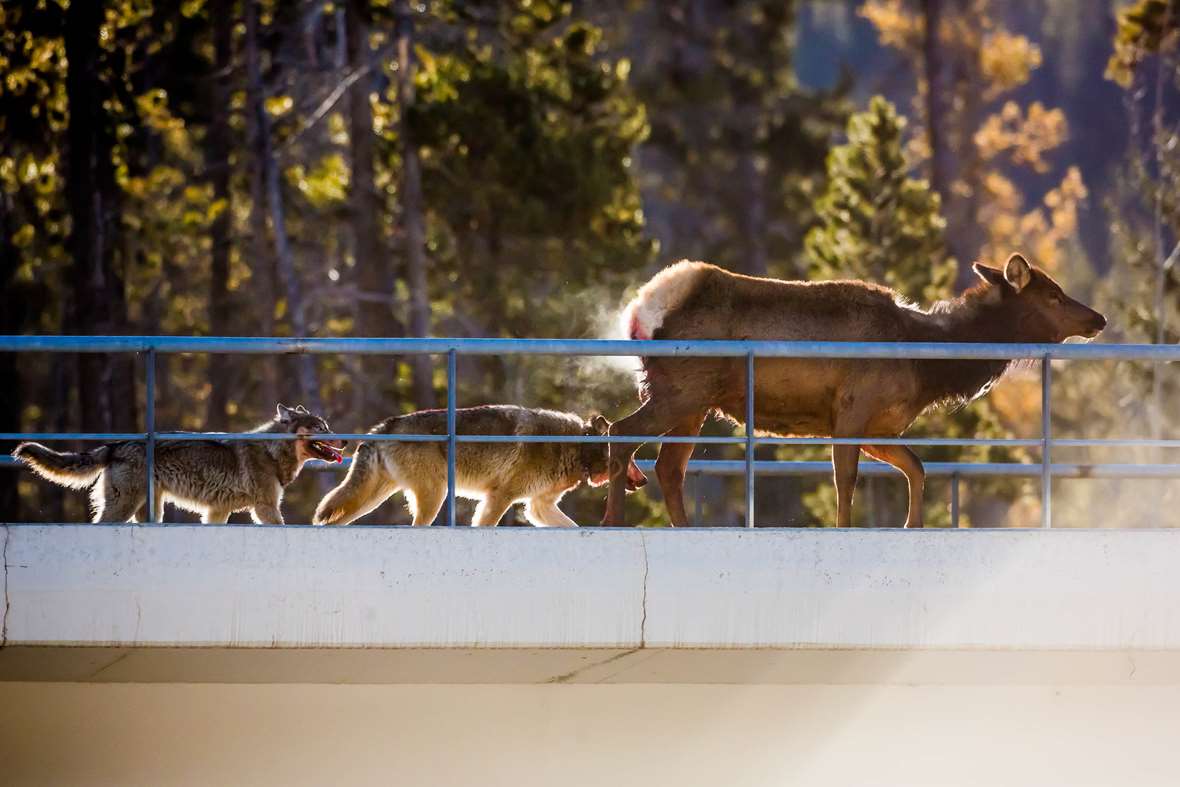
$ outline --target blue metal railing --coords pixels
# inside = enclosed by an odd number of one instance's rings
[[[983,475],[1040,476],[1042,488],[1042,527],[1051,527],[1051,481],[1053,477],[1180,478],[1180,465],[1055,464],[1050,460],[1053,446],[1180,448],[1180,439],[1054,439],[1051,434],[1051,360],[1180,362],[1180,345],[1162,345],[834,342],[718,341],[408,338],[329,338],[315,339],[224,337],[116,336],[0,336],[0,352],[143,353],[146,357],[145,431],[140,433],[0,433],[0,440],[30,439],[108,441],[133,440],[146,442],[149,520],[155,520],[154,451],[156,440],[257,440],[296,439],[295,435],[268,434],[162,432],[155,429],[155,364],[159,353],[274,354],[445,354],[447,363],[447,435],[386,435],[339,433],[323,437],[348,440],[446,442],[448,458],[448,524],[455,525],[455,456],[458,443],[534,442],[621,443],[651,442],[745,445],[744,462],[690,462],[691,473],[744,474],[747,527],[754,527],[755,475],[830,473],[829,463],[754,461],[756,445],[818,445],[901,444],[913,446],[992,446],[1041,448],[1039,465],[955,463],[927,463],[927,474],[952,476],[952,512],[958,514],[958,478]],[[722,357],[745,358],[747,374],[746,429],[742,436],[569,436],[463,435],[456,432],[457,356],[502,354],[574,356]],[[1041,437],[1024,439],[816,437],[759,437],[753,433],[755,360],[759,358],[810,358],[943,360],[1039,360],[1042,385]],[[863,466],[867,476],[893,471],[868,461]]]

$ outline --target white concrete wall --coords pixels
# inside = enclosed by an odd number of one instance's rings
[[[168,646],[338,648],[753,648],[1081,650],[1180,650],[1180,530],[1108,531],[606,530],[211,527],[10,526],[4,529],[7,614],[2,622],[10,645]]]
[[[1180,782],[1176,739],[1180,724],[1180,690],[1175,687],[946,687],[641,685],[623,686],[290,686],[30,684],[0,684],[0,783],[7,785],[158,787],[165,785],[371,785],[515,787],[693,786],[920,787],[1170,787]]]

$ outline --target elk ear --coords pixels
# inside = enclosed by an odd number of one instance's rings
[[[993,285],[1002,285],[1005,281],[1004,274],[999,270],[979,262],[975,262],[972,267],[977,276],[984,281]]]
[[[1005,266],[1004,275],[1005,279],[1018,293],[1031,282],[1032,274],[1031,267],[1025,258],[1018,253],[1013,253],[1009,258]]]
[[[291,415],[294,411],[290,408],[280,403],[276,406],[276,418],[282,423],[288,423],[291,419]]]
[[[603,415],[594,415],[590,420],[590,425],[594,433],[601,436],[606,436],[609,432],[610,423]]]

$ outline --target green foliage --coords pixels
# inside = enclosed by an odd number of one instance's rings
[[[1130,88],[1135,73],[1145,58],[1159,53],[1163,43],[1174,36],[1175,31],[1180,27],[1180,3],[1176,0],[1139,0],[1117,12],[1117,28],[1113,44],[1113,50],[1107,65],[1106,76],[1125,88]]]
[[[807,234],[805,244],[814,278],[859,278],[886,284],[910,300],[927,301],[948,296],[956,269],[955,261],[947,256],[944,239],[945,221],[939,213],[939,198],[926,181],[912,178],[903,153],[904,120],[885,98],[874,96],[867,111],[852,116],[847,127],[848,143],[833,148],[827,159],[827,189],[816,204],[820,223]]]

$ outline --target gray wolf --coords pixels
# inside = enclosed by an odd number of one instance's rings
[[[296,478],[305,462],[313,458],[340,463],[344,445],[341,441],[315,439],[313,435],[332,432],[325,420],[301,406],[291,408],[278,404],[275,417],[251,432],[307,435],[306,439],[246,441],[203,440],[199,441],[159,440],[155,448],[155,481],[157,485],[155,521],[162,521],[165,501],[199,514],[204,523],[225,523],[232,512],[250,510],[254,522],[283,524],[280,507],[284,489]],[[43,478],[72,489],[89,489],[94,522],[134,522],[145,514],[147,493],[145,444],[136,442],[111,443],[86,452],[60,453],[38,443],[30,442],[19,444],[12,454]]]

